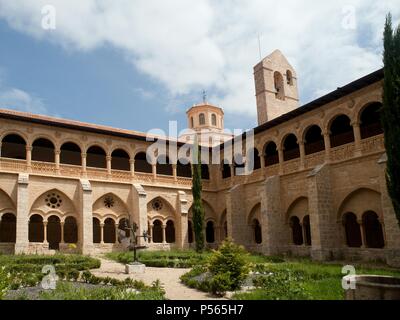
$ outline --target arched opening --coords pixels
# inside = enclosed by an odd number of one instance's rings
[[[9,134],[3,138],[1,148],[1,157],[6,158],[18,159],[22,160],[26,160],[26,143],[24,139],[20,136],[15,134]]]
[[[190,243],[190,244],[194,242],[193,232],[193,228],[192,221],[190,220],[188,220],[188,243]]]
[[[275,72],[274,75],[274,85],[276,93],[276,98],[281,100],[285,100],[284,83],[282,74],[278,72]]]
[[[16,241],[16,217],[14,214],[10,213],[6,213],[1,217],[0,226],[0,242],[5,243],[15,243]]]
[[[279,156],[276,144],[273,142],[269,142],[264,148],[264,157],[265,167],[271,166],[279,163]]]
[[[362,246],[362,240],[360,226],[357,221],[357,218],[355,214],[350,212],[343,215],[343,224],[345,228],[346,244],[349,247],[353,247],[358,248]]]
[[[325,150],[324,137],[323,139],[322,131],[320,127],[316,125],[314,125],[309,128],[308,129],[305,135],[305,154],[307,155],[319,152]]]
[[[206,225],[206,242],[209,243],[214,243],[215,241],[215,236],[214,223],[212,221],[208,221]]]
[[[49,140],[44,138],[40,138],[36,140],[35,140],[33,144],[32,145],[32,160],[34,161],[51,162],[55,163],[55,151],[54,144]]]
[[[257,244],[261,244],[262,242],[262,230],[261,225],[258,219],[254,219],[253,221],[254,239],[255,243]]]
[[[53,215],[48,218],[47,231],[47,240],[49,244],[49,249],[55,250],[59,250],[59,244],[61,241],[61,225],[59,217]]]
[[[293,85],[293,76],[291,71],[289,70],[286,71],[287,83],[289,85]]]
[[[100,221],[99,219],[94,217],[92,220],[93,222],[93,243],[100,243],[101,241],[101,230]]]
[[[210,179],[209,170],[209,166],[206,164],[201,164],[201,176],[203,180],[208,180]]]
[[[190,118],[191,124],[191,128],[194,128],[194,118],[192,117]]]
[[[60,163],[63,164],[73,165],[80,166],[81,164],[81,151],[80,147],[76,144],[71,142],[67,142],[62,145],[60,149]]]
[[[177,164],[177,176],[190,178],[192,177],[191,164],[185,159],[179,159],[178,163]]]
[[[115,243],[116,237],[115,221],[111,218],[107,218],[104,223],[103,231],[104,233],[104,243]]]
[[[244,174],[245,162],[245,161],[244,157],[240,154],[236,154],[233,159],[234,173],[235,176],[242,175]]]
[[[222,170],[222,178],[225,179],[230,178],[231,176],[231,167],[227,160],[223,160],[221,164]]]
[[[285,139],[283,145],[284,149],[283,151],[284,161],[287,161],[295,159],[300,157],[300,151],[296,136],[293,134],[289,134]]]
[[[168,156],[162,155],[161,155],[157,158],[157,162],[156,169],[157,174],[164,175],[172,176],[173,174],[173,169],[169,159]]]
[[[78,241],[78,228],[76,220],[74,217],[68,217],[65,219],[64,226],[64,242],[67,243],[77,243]]]
[[[125,151],[121,149],[116,149],[118,150],[114,150],[111,156],[111,168],[114,170],[130,171],[130,158],[129,154]]]
[[[169,220],[166,225],[166,231],[165,229],[166,237],[166,242],[169,243],[175,243],[175,231],[174,222],[171,220]]]
[[[354,142],[354,133],[351,124],[350,118],[345,115],[340,115],[335,118],[331,124],[330,129],[330,137],[331,147],[337,147],[346,144]]]
[[[135,155],[135,172],[152,173],[152,165],[147,161],[146,154],[145,152],[141,152]]]
[[[380,115],[380,111],[382,107],[382,103],[378,102],[374,102],[376,103],[372,103],[365,107],[361,113],[360,121],[360,125],[361,139],[364,139],[381,134],[383,133],[383,129],[381,123]]]
[[[42,216],[35,214],[30,217],[29,222],[29,229],[28,234],[29,242],[43,243],[44,239],[44,227],[43,220]]]
[[[199,116],[199,123],[200,125],[204,125],[206,124],[205,117],[205,116],[202,112]]]
[[[153,223],[153,228],[152,232],[153,240],[154,243],[162,243],[162,237],[163,239],[162,230],[162,222],[159,220],[155,220]]]
[[[101,147],[97,146],[91,146],[87,151],[87,167],[103,168],[107,168],[106,153]]]
[[[376,213],[372,211],[369,211],[364,214],[362,218],[366,244],[367,248],[384,248],[384,239],[382,226]]]
[[[307,246],[311,246],[312,245],[311,234],[310,217],[309,215],[308,215],[303,218],[304,237],[305,238],[304,241]]]
[[[212,124],[213,126],[217,126],[217,118],[215,114],[212,114],[211,118],[212,122]]]
[[[292,240],[294,245],[303,245],[303,233],[299,218],[295,216],[292,216],[290,219],[290,226],[292,230]]]
[[[249,150],[247,155],[248,163],[248,169],[257,170],[261,168],[261,162],[258,150],[256,148],[252,148],[254,149]]]

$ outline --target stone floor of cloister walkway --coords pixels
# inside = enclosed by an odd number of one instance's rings
[[[101,267],[90,271],[95,275],[101,277],[112,277],[120,280],[129,277],[135,280],[141,280],[150,286],[154,280],[159,279],[166,292],[166,298],[172,300],[221,300],[224,298],[219,298],[212,296],[207,293],[199,291],[198,290],[186,287],[180,280],[180,276],[191,270],[189,269],[165,268],[146,267],[145,273],[141,274],[133,274],[129,275],[125,274],[125,265],[105,258],[106,257],[100,255],[95,257],[101,260]]]

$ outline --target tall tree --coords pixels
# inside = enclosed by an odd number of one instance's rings
[[[203,251],[204,247],[204,210],[202,200],[202,191],[201,168],[201,154],[197,136],[196,134],[194,144],[192,170],[192,185],[193,205],[192,209],[193,219],[193,224],[195,239],[196,251],[199,252]]]
[[[387,156],[387,162],[386,177],[388,192],[391,198],[396,216],[400,226],[400,25],[395,32],[393,31],[391,14],[388,14],[385,25],[384,36],[384,74],[383,97],[383,106],[381,114],[381,119],[384,131],[385,141],[385,145]]]

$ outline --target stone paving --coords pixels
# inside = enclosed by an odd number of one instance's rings
[[[219,298],[209,295],[209,294],[195,289],[189,288],[180,281],[180,276],[189,271],[191,269],[162,268],[146,267],[145,273],[141,274],[131,274],[129,275],[125,274],[125,265],[111,260],[105,259],[103,256],[95,257],[101,260],[101,267],[90,271],[95,275],[101,277],[105,277],[107,276],[121,280],[130,277],[136,280],[141,280],[146,284],[151,285],[153,281],[159,279],[166,292],[166,298],[172,300],[223,300],[223,298]]]

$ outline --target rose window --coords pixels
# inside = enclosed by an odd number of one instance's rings
[[[46,195],[45,201],[47,206],[54,209],[60,207],[62,203],[62,200],[60,195],[55,193],[50,193]]]

